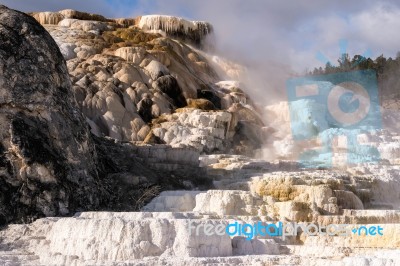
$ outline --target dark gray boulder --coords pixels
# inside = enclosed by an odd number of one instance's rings
[[[77,106],[72,93],[71,84],[66,65],[57,45],[49,34],[34,18],[0,5],[0,201],[0,225],[13,221],[26,221],[43,216],[68,215],[79,210],[94,210],[101,206],[106,194],[100,182],[96,164],[97,158],[94,145],[84,118]]]

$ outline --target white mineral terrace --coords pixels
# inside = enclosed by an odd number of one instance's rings
[[[0,265],[180,265],[336,265],[340,266],[363,265],[400,265],[400,212],[395,209],[366,209],[353,192],[331,189],[328,184],[340,184],[353,183],[356,190],[364,190],[366,195],[371,195],[371,202],[384,206],[394,202],[398,196],[390,193],[390,189],[379,183],[386,183],[373,168],[369,169],[375,177],[371,182],[376,184],[374,188],[364,189],[369,186],[364,179],[350,180],[340,173],[324,171],[315,172],[311,171],[285,172],[273,171],[274,165],[258,160],[250,160],[242,156],[222,155],[211,155],[201,157],[202,165],[211,167],[210,171],[214,172],[218,189],[206,191],[164,191],[139,212],[93,212],[77,213],[74,217],[64,218],[44,218],[27,225],[10,225],[0,231]],[[311,212],[302,209],[301,202],[314,207],[314,221],[320,225],[337,224],[352,224],[358,226],[382,226],[384,235],[374,236],[359,235],[335,236],[320,235],[314,236],[301,235],[285,237],[259,236],[249,241],[243,236],[208,235],[202,230],[190,233],[189,226],[211,226],[226,225],[235,221],[243,223],[282,221],[300,221],[307,219],[306,214]],[[286,186],[296,193],[295,201],[275,201],[269,196],[263,196],[259,193],[279,193],[285,197]],[[253,175],[262,168],[270,168],[272,172],[243,179],[245,173]],[[387,166],[380,169],[389,175],[393,169],[397,178],[398,166]],[[237,176],[221,174],[217,171],[226,169],[241,174]],[[396,187],[397,182],[390,182],[393,192],[398,191]],[[352,196],[342,201],[344,193]],[[361,174],[362,169],[356,168],[354,170]],[[386,198],[378,195],[386,192]],[[342,213],[337,212],[341,208],[345,208]],[[283,168],[288,167],[280,163]]]

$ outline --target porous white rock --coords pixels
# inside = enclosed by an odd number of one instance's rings
[[[121,262],[155,256],[166,257],[174,256],[179,257],[208,257],[231,256],[232,252],[231,238],[227,235],[223,236],[207,236],[202,229],[197,234],[195,230],[190,235],[189,224],[193,226],[211,224],[216,225],[223,222],[216,221],[196,220],[187,219],[147,218],[135,215],[112,213],[106,219],[102,213],[93,214],[89,216],[85,215],[72,218],[50,218],[39,220],[29,226],[14,226],[9,229],[15,235],[6,235],[7,231],[0,232],[3,244],[12,244],[16,236],[27,229],[30,233],[25,235],[19,242],[21,249],[38,255],[40,263],[48,265],[53,264],[73,265],[82,264],[104,264],[108,265],[112,262]],[[44,239],[39,241],[35,239]]]
[[[224,150],[223,142],[227,137],[227,133],[232,117],[231,113],[225,112],[214,112],[212,113],[199,110],[191,110],[191,112],[187,112],[175,113],[171,115],[169,121],[161,123],[161,127],[153,129],[154,134],[161,139],[174,147],[180,147],[187,146],[196,148],[200,152],[217,149]]]
[[[65,60],[69,60],[73,59],[77,57],[77,55],[74,50],[76,47],[76,45],[71,43],[60,43],[59,46],[60,50],[63,55],[65,59]]]
[[[59,22],[58,25],[64,27],[68,27],[72,29],[76,29],[86,31],[84,32],[95,31],[103,31],[107,29],[108,27],[107,23],[96,21],[91,21],[74,19],[66,18]]]
[[[145,75],[141,69],[133,65],[127,64],[122,64],[120,69],[112,76],[115,78],[122,82],[123,82],[130,85],[131,84],[138,81],[143,81],[147,79],[147,76]]]
[[[257,214],[258,210],[254,207],[258,205],[257,202],[257,198],[252,195],[248,192],[243,191],[225,190],[210,190],[205,193],[200,193],[196,195],[196,207],[192,210],[195,212],[215,214],[222,215],[239,215],[237,216],[253,215]]]
[[[57,25],[62,19],[63,21],[64,17],[62,14],[55,12],[38,12],[31,15],[41,24],[44,25],[48,24],[55,25]]]
[[[156,212],[158,211],[165,212],[173,211],[178,212],[188,212],[193,211],[196,205],[196,195],[201,192],[195,191],[164,191],[143,208],[142,207],[142,211],[149,211]]]
[[[258,255],[264,254],[273,255],[279,255],[280,253],[279,249],[280,245],[276,243],[273,239],[258,239],[248,240],[244,237],[235,237],[232,239],[233,253],[238,256]]]
[[[201,36],[208,35],[211,31],[211,26],[209,23],[200,21],[189,21],[179,17],[160,15],[147,15],[141,17],[138,25],[141,29],[146,30],[161,30],[167,33],[180,33],[187,34],[190,32],[198,31]]]
[[[169,74],[169,70],[164,65],[157,61],[153,60],[144,68],[149,74],[149,76],[153,79],[151,80],[155,80],[161,76]]]
[[[135,64],[140,64],[145,57],[146,51],[144,48],[138,47],[120,47],[122,48],[118,48],[115,52],[115,55],[122,58],[128,62],[131,62]]]

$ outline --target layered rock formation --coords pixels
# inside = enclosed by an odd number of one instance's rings
[[[192,147],[203,153],[218,152],[237,152],[250,155],[260,148],[265,136],[263,130],[264,124],[254,104],[240,88],[238,82],[221,82],[221,77],[201,52],[174,38],[193,39],[193,34],[202,38],[212,30],[208,23],[190,22],[178,18],[159,16],[145,16],[140,19],[137,26],[132,26],[127,28],[123,25],[103,20],[97,21],[75,19],[88,16],[66,16],[64,11],[59,11],[65,18],[56,25],[44,25],[56,41],[67,62],[75,97],[89,124],[93,133],[98,136],[107,136],[120,141],[138,141],[153,144],[160,143],[180,147]],[[166,31],[167,37],[147,31],[155,29]],[[39,13],[34,15],[40,21]],[[175,36],[180,31],[180,36]]]

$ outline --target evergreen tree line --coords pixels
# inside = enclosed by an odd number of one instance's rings
[[[356,55],[352,58],[347,54],[343,54],[338,60],[338,65],[334,66],[328,62],[324,68],[320,67],[313,70],[308,73],[310,75],[321,75],[352,71],[372,69],[375,70],[377,77],[381,100],[392,99],[396,98],[400,99],[400,52],[398,52],[395,59],[391,58],[392,57],[387,58],[381,55],[374,60],[370,58],[366,58],[360,55]]]

